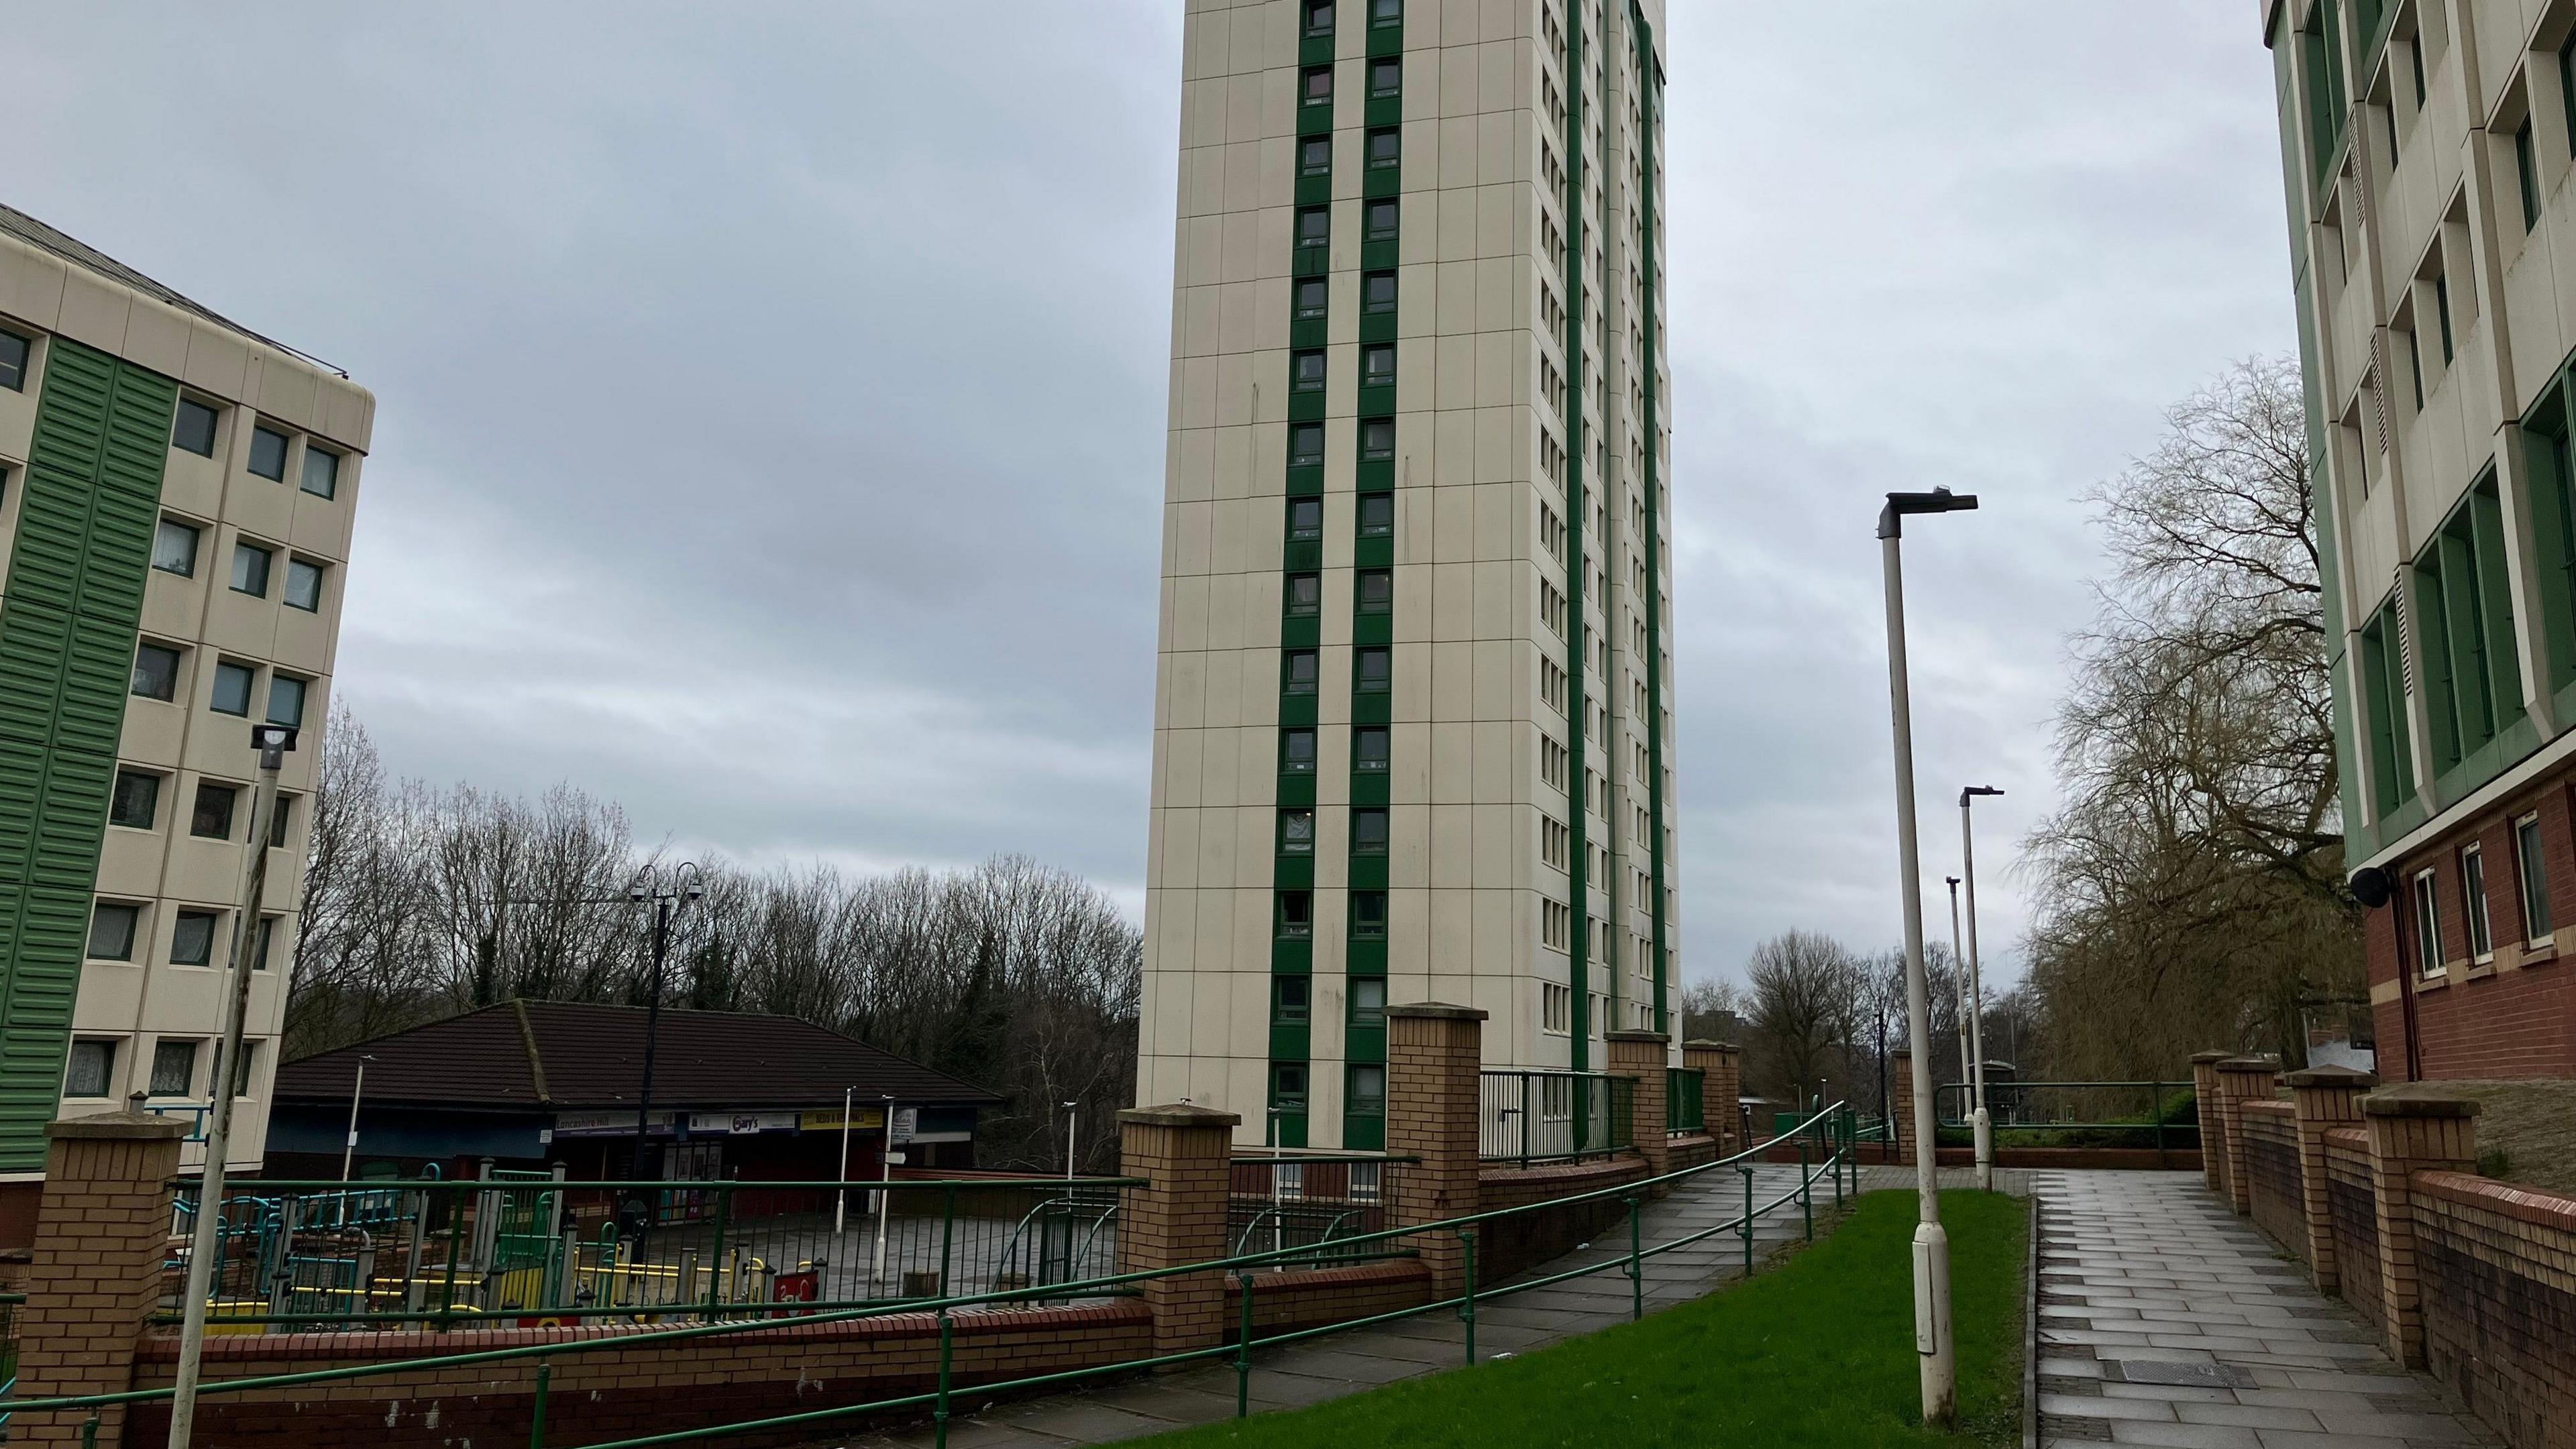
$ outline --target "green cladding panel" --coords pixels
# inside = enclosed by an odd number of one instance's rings
[[[0,1171],[40,1171],[45,1159],[44,1127],[58,1103],[177,390],[172,380],[59,338],[49,346],[5,598],[0,598],[0,1025]]]

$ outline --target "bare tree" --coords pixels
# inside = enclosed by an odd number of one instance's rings
[[[1742,989],[1731,980],[1704,978],[1685,982],[1679,997],[1682,1038],[1712,1040],[1741,1045],[1744,996]]]
[[[1857,1025],[1866,979],[1857,959],[1841,944],[1822,934],[1793,930],[1757,945],[1748,964],[1753,1063],[1747,1068],[1766,1090],[1790,1101],[1802,1100],[1829,1077],[1846,1075],[1847,1057]]]

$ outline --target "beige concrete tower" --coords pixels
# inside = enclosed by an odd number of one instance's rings
[[[1489,1066],[1601,1070],[1605,1030],[1664,1029],[1675,962],[1666,374],[1662,333],[1661,0],[1190,0],[1186,35],[1140,1097],[1238,1112],[1243,1140],[1372,1148],[1383,1142],[1386,1004],[1436,1000],[1484,1008]]]

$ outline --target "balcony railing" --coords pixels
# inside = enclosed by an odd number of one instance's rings
[[[1484,1160],[1529,1163],[1571,1160],[1611,1154],[1631,1148],[1633,1081],[1627,1077],[1565,1071],[1486,1070],[1480,1080],[1480,1155]]]

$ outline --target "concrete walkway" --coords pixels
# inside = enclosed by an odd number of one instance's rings
[[[2356,1313],[2314,1291],[2305,1272],[2207,1189],[2200,1174],[2166,1172],[2034,1172],[2029,1176],[2041,1210],[2039,1389],[2043,1447],[2107,1442],[2212,1449],[2411,1449],[2415,1446],[2493,1445],[2496,1441],[2425,1378],[2400,1371]]]
[[[1021,1449],[1111,1442],[1235,1417],[1237,1379],[1231,1364],[1210,1363],[1168,1373],[1113,1379],[1092,1390],[991,1405],[970,1413],[977,1396],[964,1393],[948,1439],[952,1449]],[[1464,1364],[1464,1333],[1454,1309],[1437,1309],[1392,1322],[1255,1352],[1249,1393],[1254,1413],[1301,1407]],[[1631,1320],[1631,1284],[1612,1264],[1626,1257],[1625,1227],[1614,1227],[1603,1240],[1533,1271],[1534,1278],[1589,1262],[1605,1266],[1600,1274],[1528,1291],[1477,1308],[1477,1346],[1480,1361],[1523,1352]],[[1742,1240],[1730,1232],[1646,1260],[1645,1307],[1649,1313],[1703,1296],[1741,1277]],[[1704,1175],[1640,1214],[1645,1244],[1671,1241],[1734,1217],[1742,1208],[1742,1179],[1730,1169]],[[1756,1258],[1804,1234],[1794,1202],[1761,1219],[1756,1228]],[[935,1441],[929,1424],[826,1442],[875,1449],[924,1449]],[[1765,1202],[1796,1185],[1795,1166],[1765,1166],[1756,1169],[1757,1201]],[[1860,1171],[1863,1189],[1912,1185],[1911,1170],[1872,1167]],[[1820,1230],[1834,1205],[1830,1184],[1820,1180],[1815,1191]],[[1965,1170],[1948,1170],[1944,1185],[1965,1185]]]

